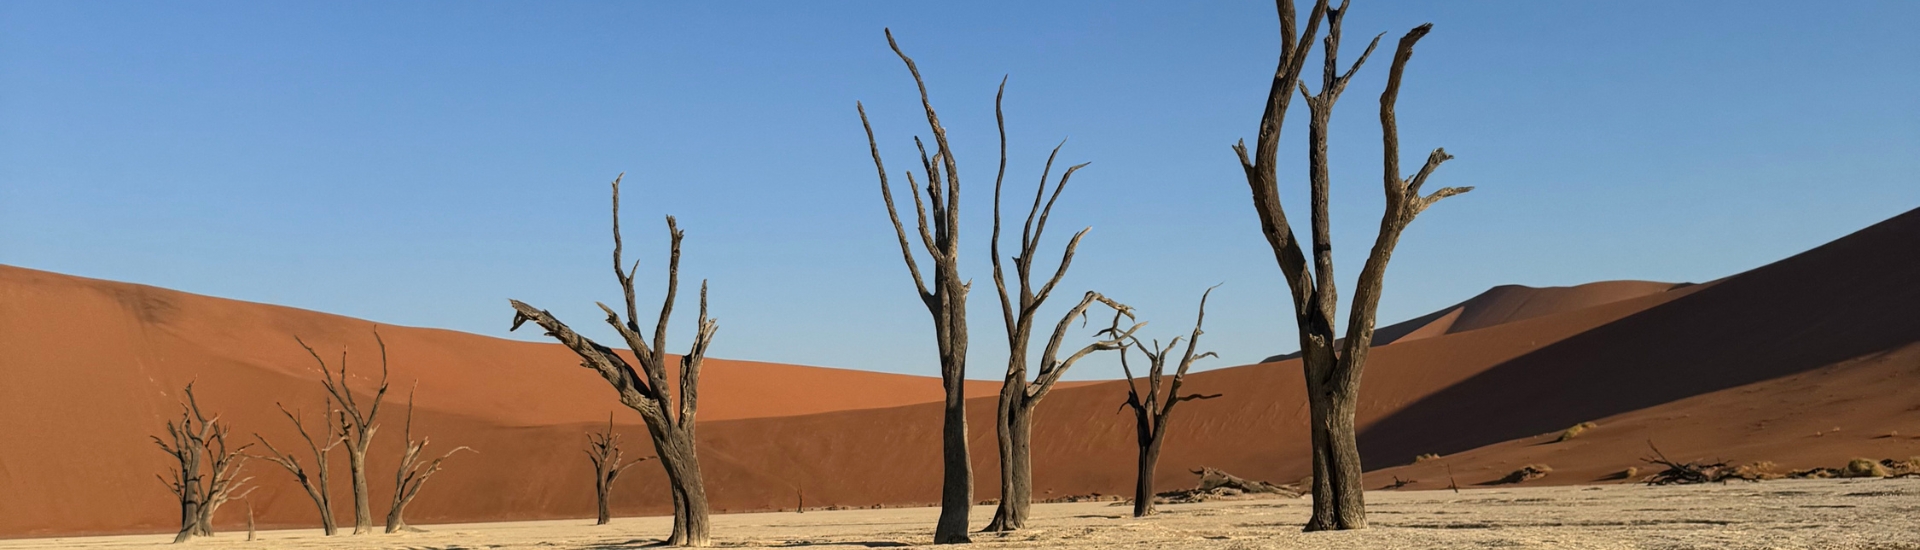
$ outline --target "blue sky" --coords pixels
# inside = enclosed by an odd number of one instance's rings
[[[1233,365],[1296,348],[1281,282],[1228,145],[1254,133],[1279,41],[1271,3],[849,3],[215,3],[8,2],[0,5],[0,263],[509,338],[507,297],[529,301],[608,341],[592,302],[618,300],[608,256],[607,182],[625,171],[628,257],[640,260],[645,302],[660,295],[668,212],[687,230],[683,276],[712,279],[718,356],[923,374],[936,373],[930,322],[913,293],[882,206],[853,102],[864,100],[894,171],[911,165],[911,136],[927,134],[910,78],[880,33],[889,25],[921,66],[962,162],[964,275],[974,279],[972,377],[997,378],[1006,349],[986,257],[994,164],[993,87],[1008,74],[1009,188],[1029,193],[1049,146],[1067,137],[1062,163],[1091,162],[1062,197],[1045,248],[1049,263],[1074,228],[1094,227],[1046,318],[1092,287],[1140,308],[1161,338],[1186,331],[1200,290],[1219,282],[1204,343]],[[1563,285],[1608,279],[1704,281],[1766,264],[1920,205],[1920,50],[1905,26],[1920,19],[1920,2],[1421,2],[1358,0],[1347,20],[1349,59],[1371,35],[1435,23],[1412,62],[1398,108],[1408,164],[1440,145],[1457,156],[1432,183],[1479,188],[1426,211],[1403,240],[1390,271],[1381,319],[1414,317],[1500,284]],[[1334,236],[1343,289],[1350,289],[1378,222],[1381,199],[1376,105],[1388,58],[1364,67],[1333,116]],[[1283,200],[1304,219],[1304,105],[1297,105],[1280,152]],[[1113,361],[1088,361],[1072,378],[1117,377]],[[692,317],[679,320],[671,348],[684,349]]]

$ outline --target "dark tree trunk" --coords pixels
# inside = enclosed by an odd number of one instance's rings
[[[626,318],[602,303],[607,323],[621,335],[640,363],[639,371],[612,350],[580,335],[546,311],[515,300],[509,300],[516,312],[512,326],[514,330],[530,319],[584,360],[581,364],[601,375],[617,393],[621,403],[642,415],[670,485],[670,493],[675,509],[675,521],[668,545],[704,547],[711,544],[708,502],[696,450],[695,435],[699,376],[704,357],[718,326],[708,315],[706,282],[702,282],[696,333],[690,350],[681,357],[678,404],[669,393],[665,349],[667,329],[676,297],[681,244],[684,236],[672,215],[666,219],[671,239],[666,296],[650,344],[639,332],[633,274],[628,273],[623,261],[619,214],[619,177],[612,184],[614,252],[613,264],[625,298]]]
[[[921,141],[921,164],[926,175],[926,202],[922,200],[912,172],[907,172],[910,190],[914,194],[918,235],[934,265],[932,290],[928,287],[915,259],[915,253],[894,204],[886,170],[862,104],[856,103],[880,181],[882,196],[917,293],[933,320],[945,398],[942,432],[942,487],[941,510],[933,539],[940,544],[968,542],[968,516],[973,503],[972,480],[964,391],[967,346],[966,305],[968,283],[958,275],[959,179],[956,161],[914,61],[902,52],[888,30],[888,44],[913,75],[936,147],[934,154],[929,158]]]
[[[342,443],[346,433],[340,432],[336,433],[332,419],[335,413],[329,412],[321,416],[321,426],[325,431],[322,439],[316,440],[306,428],[301,416],[276,403],[285,416],[295,425],[314,458],[315,476],[310,476],[305,467],[299,460],[277,449],[265,437],[255,432],[255,438],[272,452],[267,458],[280,465],[295,477],[315,505],[320,517],[323,534],[327,536],[337,535],[337,523],[332,513],[330,489],[330,451]]]
[[[166,423],[168,439],[151,436],[156,445],[175,459],[178,469],[172,471],[173,479],[160,478],[175,495],[181,507],[181,524],[174,542],[180,543],[195,537],[212,536],[211,517],[222,504],[233,498],[244,498],[254,487],[239,491],[250,478],[238,477],[249,455],[244,453],[252,444],[230,449],[225,438],[232,430],[217,417],[208,418],[198,407],[191,383],[185,387],[180,420]]]
[[[942,433],[943,455],[942,509],[936,525],[935,544],[969,543],[969,515],[973,500],[973,474],[970,456],[964,390],[965,348],[964,307],[961,302],[955,301],[947,306],[958,311],[958,324],[951,318],[944,321],[949,333],[956,334],[957,338],[943,339],[941,357],[945,398]],[[959,287],[957,273],[950,274],[942,270],[935,281],[948,280],[951,287]]]
[[[1205,303],[1212,287],[1202,297],[1195,326],[1187,340],[1187,347],[1170,382],[1163,392],[1162,383],[1167,360],[1182,338],[1176,337],[1163,347],[1143,343],[1129,331],[1121,335],[1129,340],[1128,346],[1121,348],[1121,362],[1129,390],[1128,399],[1123,405],[1135,412],[1138,452],[1133,517],[1143,517],[1154,514],[1154,479],[1158,458],[1167,433],[1166,425],[1176,404],[1185,401],[1218,398],[1221,394],[1179,394],[1185,375],[1196,360],[1216,356],[1211,352],[1196,354],[1197,343],[1203,333]],[[1145,392],[1141,390],[1128,361],[1128,350],[1138,348],[1149,360]],[[1109,330],[1119,335],[1119,314]]]
[[[1022,232],[1018,254],[1012,257],[1018,293],[1009,293],[999,245],[1001,238],[1001,199],[1007,155],[1004,117],[1001,107],[1005,84],[1004,79],[995,102],[1000,141],[1000,170],[995,179],[993,230],[990,246],[994,276],[1009,345],[1009,358],[996,416],[996,429],[1001,471],[1000,497],[995,514],[985,531],[1002,532],[1024,528],[1031,502],[1032,486],[1031,461],[1031,418],[1040,401],[1072,364],[1092,351],[1116,349],[1122,345],[1120,337],[1091,344],[1063,362],[1057,356],[1069,321],[1084,314],[1086,307],[1097,300],[1124,312],[1126,306],[1114,302],[1095,292],[1089,292],[1079,305],[1071,310],[1048,342],[1034,380],[1028,381],[1028,351],[1036,314],[1065,274],[1088,227],[1075,234],[1066,246],[1060,262],[1051,278],[1036,288],[1032,278],[1033,261],[1054,205],[1074,173],[1088,165],[1084,163],[1067,168],[1055,186],[1050,198],[1046,198],[1048,180],[1060,145],[1049,154]]]
[[[1155,513],[1154,502],[1156,493],[1154,489],[1154,479],[1163,438],[1155,438],[1140,449],[1137,464],[1138,468],[1134,498],[1133,517],[1144,517]]]
[[[671,426],[661,425],[657,428],[663,434],[654,438],[657,454],[669,478],[670,495],[675,503],[675,521],[667,544],[674,546],[705,547],[711,545],[709,507],[702,476],[690,433],[683,434]],[[650,430],[656,429],[654,422],[648,421]]]
[[[608,497],[609,495],[609,488],[603,477],[603,481],[596,483],[597,516],[596,525],[605,525],[610,523],[611,515]]]
[[[610,503],[611,487],[625,469],[646,459],[644,457],[622,463],[621,435],[614,433],[614,414],[610,413],[606,431],[599,433],[588,432],[588,446],[585,451],[594,467],[595,473],[595,487],[597,507],[597,525],[607,525],[611,520]]]
[[[1003,407],[1005,416],[999,424],[1001,455],[1001,497],[994,516],[986,531],[1010,531],[1024,528],[1029,515],[1033,487],[1031,457],[1032,424],[1031,411],[1018,405],[1020,397],[1025,395],[1025,384],[1009,384],[1018,388],[1011,407]]]
[[[1419,188],[1438,165],[1451,157],[1436,149],[1420,172],[1410,178],[1400,177],[1397,130],[1392,111],[1404,67],[1415,42],[1431,28],[1425,24],[1401,39],[1380,104],[1383,130],[1386,206],[1375,244],[1358,279],[1344,340],[1336,339],[1335,321],[1337,305],[1329,215],[1330,179],[1326,154],[1331,111],[1342,91],[1378,43],[1378,37],[1346,72],[1341,74],[1337,55],[1347,2],[1330,9],[1328,0],[1317,1],[1304,32],[1295,37],[1293,0],[1277,0],[1282,36],[1281,54],[1262,118],[1256,149],[1251,158],[1244,143],[1234,146],[1246,175],[1263,232],[1282,271],[1292,298],[1311,415],[1314,509],[1305,530],[1354,529],[1366,527],[1360,457],[1355,438],[1354,410],[1387,264],[1401,233],[1417,214],[1436,201],[1472,188],[1446,188],[1422,197]],[[1276,152],[1286,111],[1296,88],[1310,107],[1309,150],[1311,265],[1281,206],[1277,189]],[[1310,94],[1299,78],[1321,21],[1328,23],[1321,91]]]
[[[414,406],[413,392],[410,392],[403,436],[405,449],[396,469],[395,486],[393,496],[386,519],[385,532],[419,531],[405,524],[404,515],[405,508],[416,498],[426,482],[440,470],[444,461],[459,451],[472,449],[465,447],[457,447],[441,457],[424,463],[420,462],[421,454],[430,442],[426,437],[415,441],[411,436],[411,428]]]
[[[182,516],[180,528],[173,542],[178,543],[184,542],[195,536],[201,536],[198,523],[199,511],[199,495],[183,496],[180,504],[182,509]]]

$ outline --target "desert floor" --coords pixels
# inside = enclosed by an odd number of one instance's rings
[[[1307,499],[1236,501],[1164,506],[1159,515],[1145,519],[1128,518],[1129,507],[1107,502],[1036,504],[1029,530],[1006,536],[977,534],[975,548],[1306,548],[1323,549],[1402,548],[1719,548],[1920,549],[1920,479],[1870,479],[1866,480],[1803,480],[1665,487],[1626,485],[1390,492],[1369,493],[1371,530],[1304,534],[1297,529],[1311,509]],[[189,546],[208,548],[548,548],[625,549],[652,545],[670,526],[669,518],[625,518],[600,528],[575,520],[428,526],[429,533],[323,538],[313,530],[263,531],[258,542],[246,542],[243,533],[224,533],[214,539],[196,541]],[[892,509],[716,515],[714,531],[716,546],[740,548],[842,547],[857,548],[929,546],[935,508]],[[168,535],[123,536],[0,541],[0,548],[154,548],[171,541]],[[978,525],[991,517],[992,507],[979,507],[972,515]]]

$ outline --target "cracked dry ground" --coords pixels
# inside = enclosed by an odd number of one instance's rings
[[[1035,505],[1030,529],[1008,535],[977,534],[975,548],[1358,549],[1393,548],[1721,548],[1920,549],[1920,479],[1867,479],[1859,480],[1796,480],[1666,487],[1627,485],[1468,489],[1460,491],[1376,491],[1368,494],[1372,530],[1305,534],[1297,530],[1311,509],[1307,499],[1229,501],[1164,506],[1160,515],[1144,519],[1128,518],[1129,507],[1100,502]],[[590,519],[430,526],[426,533],[323,538],[314,530],[262,531],[260,541],[246,542],[244,533],[228,533],[189,545],[198,548],[548,548],[625,549],[654,545],[669,526],[669,518],[625,518],[603,527],[590,526]],[[715,546],[742,548],[860,548],[929,546],[936,510],[927,508],[715,515]],[[0,541],[0,549],[65,547],[102,548],[158,547],[171,539],[164,535]],[[991,516],[992,507],[979,507],[972,513],[978,528]]]

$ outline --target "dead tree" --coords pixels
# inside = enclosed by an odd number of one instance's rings
[[[1430,24],[1417,27],[1401,38],[1381,101],[1383,135],[1386,206],[1375,243],[1358,279],[1344,340],[1336,340],[1334,319],[1338,300],[1333,270],[1328,213],[1329,182],[1326,157],[1328,120],[1334,103],[1366,55],[1343,74],[1338,71],[1339,26],[1347,4],[1329,10],[1328,0],[1317,1],[1304,32],[1295,38],[1293,0],[1278,0],[1283,47],[1261,123],[1256,150],[1251,160],[1243,142],[1234,146],[1247,177],[1261,225],[1291,292],[1309,400],[1314,470],[1314,509],[1306,531],[1366,528],[1360,458],[1355,437],[1355,414],[1361,377],[1373,335],[1376,312],[1387,264],[1402,232],[1415,216],[1439,199],[1470,191],[1470,187],[1442,189],[1426,197],[1419,194],[1424,181],[1449,155],[1437,148],[1416,175],[1404,179],[1400,174],[1397,130],[1393,110],[1405,65],[1415,43],[1430,30]],[[1311,266],[1286,218],[1277,192],[1276,153],[1285,112],[1295,87],[1300,87],[1313,113],[1310,129],[1309,160],[1312,256]],[[1322,17],[1328,22],[1322,91],[1317,95],[1308,95],[1298,80]]]
[[[1143,394],[1127,360],[1128,351],[1124,346],[1121,350],[1121,364],[1128,383],[1128,396],[1123,406],[1133,409],[1136,421],[1136,437],[1139,447],[1133,517],[1143,517],[1155,513],[1153,502],[1155,495],[1153,484],[1157,461],[1167,432],[1165,427],[1176,404],[1184,401],[1214,399],[1222,394],[1181,394],[1180,390],[1189,368],[1198,360],[1216,356],[1212,351],[1196,355],[1197,343],[1203,333],[1205,303],[1213,288],[1209,288],[1202,296],[1194,329],[1186,340],[1187,346],[1178,363],[1175,373],[1162,390],[1165,366],[1170,353],[1182,340],[1178,336],[1162,347],[1156,339],[1151,346],[1128,334],[1129,347],[1139,349],[1148,359],[1147,386]],[[1117,314],[1111,330],[1118,331],[1119,318]]]
[[[385,533],[419,530],[406,525],[403,515],[406,506],[412,502],[428,479],[440,470],[444,460],[463,450],[472,451],[468,446],[457,447],[440,457],[424,463],[420,462],[421,454],[429,443],[429,438],[424,437],[416,441],[411,436],[411,427],[414,409],[414,392],[410,390],[405,426],[403,430],[406,446],[396,470],[395,485],[392,502],[386,520]]]
[[[582,365],[595,371],[610,383],[622,403],[642,414],[656,449],[656,454],[668,477],[675,513],[674,529],[667,544],[681,546],[710,546],[709,507],[696,451],[695,425],[700,367],[717,328],[716,321],[707,317],[707,283],[702,281],[696,334],[690,350],[680,358],[678,416],[667,380],[666,335],[676,296],[682,235],[672,215],[666,218],[671,239],[667,292],[650,345],[639,332],[633,274],[624,269],[619,224],[619,176],[613,183],[614,270],[625,297],[626,320],[608,306],[598,304],[607,315],[606,322],[617,330],[637,357],[642,371],[638,372],[614,351],[578,334],[548,312],[516,300],[509,300],[516,312],[512,325],[514,329],[531,320],[582,358]]]
[[[934,537],[937,544],[968,543],[968,517],[972,504],[973,474],[970,460],[964,390],[967,335],[965,303],[970,286],[958,274],[959,180],[956,163],[943,126],[929,100],[925,85],[912,59],[902,52],[888,29],[886,33],[889,45],[913,75],[936,146],[935,154],[928,158],[923,142],[915,138],[925,176],[927,197],[924,203],[911,169],[906,173],[915,203],[919,237],[933,263],[933,287],[930,292],[916,264],[912,247],[895,208],[885,168],[862,104],[856,103],[878,173],[882,194],[906,263],[921,300],[933,318],[945,398],[943,420],[943,472],[941,510]]]
[[[226,439],[232,429],[217,418],[208,418],[201,412],[190,382],[185,388],[180,418],[166,424],[168,439],[152,436],[154,442],[177,461],[178,469],[172,472],[173,479],[159,478],[176,496],[181,507],[181,524],[174,543],[184,542],[194,537],[212,536],[211,518],[220,506],[234,498],[243,498],[254,489],[245,485],[252,477],[238,477],[248,457],[245,453],[250,444],[230,449]]]
[[[281,451],[262,435],[255,433],[256,439],[268,449],[272,456],[263,457],[280,465],[295,477],[315,504],[319,512],[323,533],[327,536],[337,535],[338,527],[331,506],[329,453],[346,439],[345,430],[335,430],[331,420],[338,410],[331,410],[321,416],[321,429],[325,430],[318,441],[306,428],[299,414],[289,411],[282,405],[276,403],[280,410],[293,424],[308,446],[314,458],[314,470],[311,475],[298,458]]]
[[[1056,356],[1071,320],[1084,315],[1086,309],[1097,301],[1122,312],[1127,308],[1092,290],[1064,317],[1049,343],[1035,379],[1028,380],[1028,349],[1036,313],[1066,273],[1079,243],[1091,228],[1081,229],[1068,243],[1053,276],[1036,288],[1032,283],[1033,260],[1053,207],[1072,175],[1089,163],[1070,166],[1063,174],[1048,198],[1047,183],[1059,146],[1049,154],[1022,232],[1020,252],[1012,257],[1019,286],[1017,296],[1009,296],[999,246],[1001,227],[1000,207],[1006,160],[1004,117],[1001,107],[1005,82],[1004,78],[995,103],[1001,146],[1000,172],[996,175],[993,237],[990,245],[996,285],[1009,343],[1009,359],[996,413],[996,430],[1001,469],[1000,499],[994,516],[985,530],[996,533],[1023,528],[1030,509],[1032,486],[1031,463],[1031,422],[1034,409],[1070,366],[1092,351],[1119,349],[1125,337],[1118,335],[1089,345],[1062,362]]]
[[[383,339],[375,329],[374,335],[379,347],[381,363],[381,378],[370,402],[364,404],[357,401],[348,385],[348,351],[342,351],[337,372],[331,370],[313,348],[297,337],[295,339],[315,360],[323,377],[322,381],[337,412],[341,423],[340,430],[349,455],[349,465],[355,512],[354,535],[373,533],[373,526],[366,466],[367,452],[378,429],[377,416],[389,387],[387,354]]]
[[[610,497],[612,484],[624,470],[647,459],[648,457],[637,458],[623,463],[620,445],[620,436],[613,431],[613,415],[610,413],[606,431],[599,433],[587,433],[588,445],[585,450],[595,469],[595,486],[598,513],[596,525],[604,525],[610,523]]]

